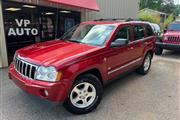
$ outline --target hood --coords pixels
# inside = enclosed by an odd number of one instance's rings
[[[168,31],[163,35],[168,36],[180,36],[180,31]]]
[[[91,46],[84,44],[69,42],[64,41],[60,40],[53,40],[55,41],[51,41],[42,43],[35,44],[21,49],[17,51],[17,53],[19,56],[20,57],[26,61],[37,64],[47,66],[52,65],[56,67],[59,65],[69,62],[73,60],[78,60],[82,57],[81,56],[87,57],[86,55],[91,52],[95,51],[100,48],[99,47]]]

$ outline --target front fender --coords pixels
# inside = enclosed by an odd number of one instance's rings
[[[99,70],[99,71],[101,74],[102,78],[102,82],[104,83],[108,77],[107,76],[106,65],[104,61],[99,58],[99,59],[96,58],[92,59],[94,58],[83,61],[79,62],[68,67],[62,71],[63,73],[62,79],[64,83],[65,82],[68,83],[67,94],[67,96],[69,92],[72,87],[73,84],[75,80],[79,75],[84,73],[90,70],[95,69]]]

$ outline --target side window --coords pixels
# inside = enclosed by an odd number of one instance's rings
[[[117,32],[114,40],[119,39],[125,39],[130,40],[130,27],[128,26],[126,27],[121,28],[118,32]]]
[[[145,37],[144,32],[144,27],[140,26],[141,25],[136,25],[136,27],[135,25],[133,29],[134,33],[134,40],[144,39],[143,38]]]
[[[147,37],[155,35],[154,34],[154,33],[151,27],[152,26],[146,25],[145,29],[146,28]],[[155,28],[154,27],[154,29],[155,29]]]

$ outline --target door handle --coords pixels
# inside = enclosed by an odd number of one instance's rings
[[[135,47],[130,47],[129,50],[133,50],[134,48]]]
[[[148,42],[143,43],[146,45],[148,45]]]

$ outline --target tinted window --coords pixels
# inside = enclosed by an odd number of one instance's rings
[[[172,23],[174,24],[170,24],[168,27],[168,30],[171,30],[180,31],[180,24],[176,23]]]
[[[86,44],[97,46],[102,46],[104,44],[111,34],[115,27],[116,26],[108,25],[97,25],[81,24],[83,25],[79,25],[73,28],[64,34],[61,38],[61,39],[66,40],[72,42],[76,42]]]
[[[146,30],[147,36],[153,36],[154,34],[152,28],[148,25],[146,25]]]
[[[127,27],[122,28],[118,31],[114,40],[119,39],[125,39],[130,40],[130,27],[127,26]]]
[[[142,26],[138,25],[136,25],[136,27],[135,25],[133,29],[134,33],[134,40],[138,40],[144,38],[145,37],[144,32],[144,28]]]

